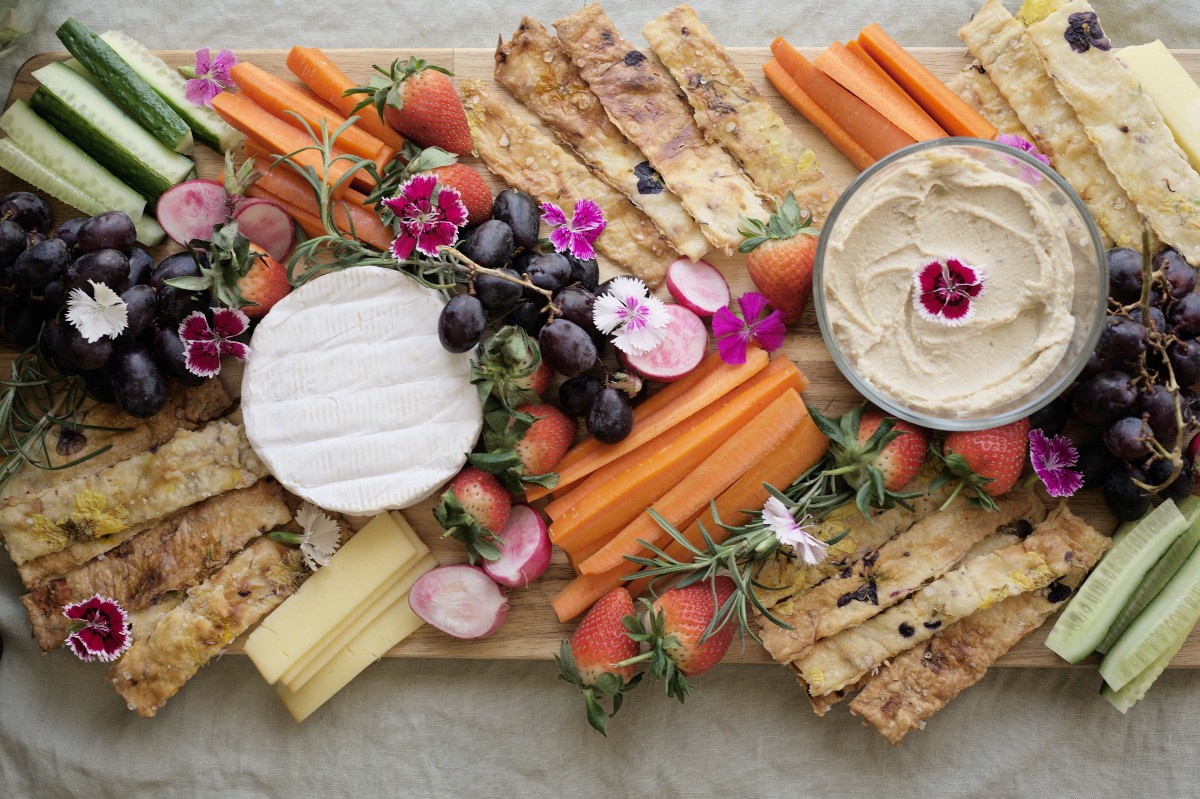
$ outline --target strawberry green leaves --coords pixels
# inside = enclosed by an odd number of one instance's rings
[[[812,225],[813,219],[811,214],[803,215],[793,193],[789,192],[780,207],[777,213],[772,214],[767,222],[743,217],[739,217],[739,232],[747,238],[738,247],[738,252],[746,255],[768,240],[784,240],[793,238],[800,234],[819,235],[820,229]]]

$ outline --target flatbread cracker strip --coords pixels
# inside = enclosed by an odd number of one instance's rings
[[[1022,25],[1004,7],[999,0],[989,0],[971,21],[959,30],[958,35],[986,69],[992,81],[1028,130],[1039,150],[1049,157],[1053,166],[1078,193],[1100,228],[1119,246],[1141,249],[1142,239],[1141,219],[1134,204],[1093,143],[1071,104],[1063,97]]]
[[[108,677],[130,708],[143,717],[151,717],[197,672],[239,635],[261,619],[294,592],[306,572],[298,551],[261,537],[204,583],[190,590],[184,602],[163,616],[147,637],[137,638],[131,648],[110,667]]]
[[[1003,134],[1019,136],[1032,143],[1033,137],[991,79],[982,65],[978,61],[965,67],[947,82],[947,86]]]
[[[153,451],[144,452],[113,465],[93,475],[86,475],[39,493],[30,504],[0,510],[0,525],[10,556],[18,566],[42,556],[61,551],[73,544],[85,544],[90,558],[117,545],[115,534],[160,518],[215,494],[249,486],[266,474],[266,468],[252,452],[242,427],[220,419],[197,431],[181,430],[169,441]]]
[[[262,479],[252,487],[214,496],[162,521],[110,551],[104,559],[93,559],[61,578],[38,586],[20,599],[29,613],[35,637],[44,652],[63,643],[69,633],[70,621],[61,613],[64,606],[98,594],[117,600],[127,612],[148,607],[160,595],[202,582],[263,531],[287,523],[292,516],[284,503],[279,485],[274,480]]]
[[[694,118],[708,140],[725,148],[741,165],[750,178],[762,192],[778,201],[792,191],[803,211],[811,212],[818,220],[825,218],[836,194],[820,167],[812,150],[804,146],[718,43],[690,6],[680,5],[664,13],[643,28],[643,35],[662,63],[668,69],[694,109]]]
[[[595,201],[603,211],[607,225],[594,244],[599,251],[651,286],[660,283],[675,252],[650,219],[623,195],[598,178],[555,142],[528,123],[516,117],[503,99],[479,80],[465,80],[460,84],[459,91],[472,134],[474,150],[490,169],[509,185],[533,195],[540,201],[554,203],[569,213],[575,201],[586,198]]]
[[[790,625],[792,630],[765,621],[761,635],[764,646],[777,662],[790,662],[802,658],[820,640],[856,626],[902,601],[926,583],[943,575],[966,557],[974,546],[1021,519],[1033,525],[1045,518],[1045,509],[1032,492],[1012,492],[998,501],[998,511],[972,507],[963,499],[949,509],[929,515],[889,541],[869,556],[838,573],[806,594],[773,608],[773,615]]]
[[[1039,627],[1061,607],[1061,603],[1086,575],[1087,568],[1073,567],[1060,581],[1046,588],[1012,597],[944,628],[924,644],[901,653],[862,686],[859,694],[850,704],[851,712],[869,722],[894,746],[909,732],[917,729],[963,690],[978,682],[992,664],[1028,634]],[[1095,562],[1112,545],[1109,538],[1087,527],[1087,534],[1072,536]],[[1066,520],[1086,527],[1076,516]],[[1069,511],[1056,511],[1068,515]]]
[[[552,34],[538,21],[525,16],[509,42],[500,42],[495,53],[494,78],[536,115],[601,178],[622,193],[648,216],[674,248],[694,261],[700,259],[711,249],[699,226],[683,207],[678,197],[666,188],[643,154],[617,130]]]
[[[941,625],[963,618],[1015,595],[1043,587],[1081,564],[1088,568],[1095,560],[1071,538],[1070,531],[1057,515],[1043,523],[1026,539],[1018,544],[967,560],[954,570],[926,586],[904,602],[870,619],[859,626],[819,641],[808,654],[796,662],[813,695],[822,695],[849,685],[900,653],[929,639]]]
[[[623,37],[597,3],[555,22],[559,41],[618,129],[636,145],[697,222],[712,245],[731,253],[745,238],[738,232],[739,216],[766,220],[768,213],[752,185],[728,153],[706,140],[694,121],[689,106],[679,97],[675,83],[659,66]]]

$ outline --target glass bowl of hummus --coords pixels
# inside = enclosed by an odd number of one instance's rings
[[[987,429],[1025,417],[1060,395],[1081,371],[1096,344],[1104,320],[1108,271],[1099,231],[1076,192],[1049,167],[1017,148],[979,139],[951,138],[915,144],[884,158],[863,172],[843,193],[826,220],[815,257],[814,300],[821,333],[838,368],[858,391],[889,414],[935,430]]]

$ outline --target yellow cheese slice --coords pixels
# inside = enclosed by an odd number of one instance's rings
[[[417,548],[391,516],[385,513],[374,518],[348,541],[290,597],[265,619],[246,641],[245,651],[267,682],[273,684],[301,657],[318,645],[358,609],[369,604],[373,595],[418,555]]]
[[[1147,44],[1125,47],[1119,51],[1118,57],[1134,76],[1162,115],[1180,147],[1186,154],[1193,168],[1200,172],[1200,88],[1159,39]]]
[[[370,665],[420,627],[424,622],[411,610],[407,592],[345,647],[337,651],[330,661],[298,690],[292,691],[281,683],[274,686],[277,694],[297,722],[303,721]],[[412,570],[419,575],[438,566],[432,555],[426,555]]]

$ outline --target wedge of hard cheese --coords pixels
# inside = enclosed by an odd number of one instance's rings
[[[1193,168],[1200,172],[1200,87],[1159,39],[1147,44],[1125,47],[1119,51],[1118,58],[1138,80],[1143,90],[1152,100],[1174,135],[1176,142],[1187,156]]]

